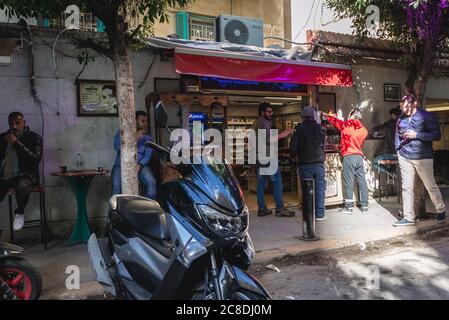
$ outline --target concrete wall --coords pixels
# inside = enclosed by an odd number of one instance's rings
[[[215,17],[224,14],[263,19],[264,21],[264,36],[273,36],[290,39],[291,35],[291,13],[290,0],[277,1],[275,0],[198,0],[183,10],[190,13]],[[169,22],[162,24],[155,24],[154,30],[155,36],[166,36],[176,32],[176,12],[180,10],[173,10],[169,15]],[[268,39],[263,43],[267,46],[273,44],[284,45],[283,41]],[[287,14],[284,10],[288,10]],[[285,43],[286,47],[289,44]]]
[[[77,110],[75,78],[82,68],[76,59],[64,57],[60,54],[56,54],[59,78],[56,79],[52,64],[52,48],[42,43],[53,44],[54,38],[34,38],[36,44],[34,48],[35,60],[35,78],[37,93],[43,105],[44,131],[43,135],[45,164],[44,168],[47,193],[47,207],[49,219],[53,225],[58,221],[58,229],[51,230],[65,233],[70,230],[76,214],[76,203],[70,187],[65,179],[48,175],[59,169],[59,165],[65,164],[73,169],[76,152],[81,152],[85,168],[95,168],[100,165],[110,169],[115,159],[115,152],[112,146],[113,138],[118,128],[118,117],[77,117]],[[0,104],[0,132],[5,131],[8,127],[7,116],[10,112],[18,110],[24,113],[27,123],[33,131],[42,134],[42,124],[40,112],[30,93],[28,62],[28,50],[25,49],[13,54],[13,63],[9,65],[0,65],[0,93],[2,97]],[[146,49],[132,54],[135,89],[136,109],[145,110],[145,97],[153,91],[153,77],[177,77],[172,62],[160,62],[157,56],[149,78],[140,89],[138,87],[143,81],[154,54]],[[94,178],[88,197],[88,213],[92,222],[106,215],[107,201],[110,196],[110,175]],[[103,57],[99,57],[88,64],[80,79],[114,80],[114,70],[111,61]],[[30,219],[39,217],[37,195],[33,195],[26,211],[26,217]],[[7,214],[7,200],[0,202],[0,227],[9,225]],[[76,56],[76,51],[63,39],[56,45],[57,51]]]

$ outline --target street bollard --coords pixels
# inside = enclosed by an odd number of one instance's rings
[[[298,238],[305,241],[315,241],[320,239],[315,235],[315,196],[314,179],[301,179],[302,199],[303,225],[303,235]]]

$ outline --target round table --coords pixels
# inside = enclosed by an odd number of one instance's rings
[[[80,243],[87,243],[88,240],[91,234],[87,216],[86,201],[89,188],[91,182],[95,176],[108,174],[110,170],[104,170],[100,171],[94,170],[83,170],[79,171],[69,170],[66,172],[54,172],[49,175],[56,176],[65,177],[69,180],[77,201],[77,216],[75,226],[70,238],[65,244],[68,246]]]

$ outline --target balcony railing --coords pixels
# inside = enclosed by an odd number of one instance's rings
[[[215,41],[215,30],[214,26],[202,24],[194,22],[190,22],[190,39],[198,40]]]
[[[105,27],[101,20],[97,19],[90,13],[80,13],[79,18],[80,16],[80,30],[87,31],[104,32]],[[57,29],[65,29],[65,22],[67,18],[71,15],[63,12],[59,18],[55,19],[43,19],[37,23],[48,28]]]

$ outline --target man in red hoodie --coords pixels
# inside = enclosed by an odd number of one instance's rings
[[[354,204],[353,193],[354,178],[357,180],[362,210],[362,213],[368,213],[368,188],[365,176],[365,172],[363,158],[362,146],[367,136],[368,132],[361,122],[362,114],[358,107],[349,112],[348,120],[343,121],[331,115],[327,115],[328,120],[334,127],[340,131],[341,135],[341,146],[340,144],[343,167],[344,208],[342,212],[348,214],[352,214]]]

